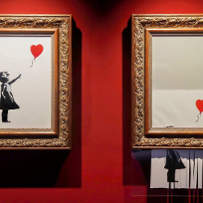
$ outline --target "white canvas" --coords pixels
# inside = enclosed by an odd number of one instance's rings
[[[21,73],[21,78],[11,85],[13,95],[16,102],[20,107],[21,109],[9,110],[8,115],[8,119],[12,122],[8,123],[2,123],[0,120],[0,128],[47,128],[51,129],[51,104],[52,100],[51,89],[51,79],[52,75],[51,66],[51,37],[36,36],[36,37],[27,36],[25,37],[14,37],[0,36],[0,71],[8,71],[10,75],[9,78],[11,80],[15,78]],[[44,49],[40,56],[33,62],[33,66],[31,67],[34,57],[29,49],[33,45],[37,45],[39,44],[43,45]]]
[[[161,149],[159,150],[151,150],[151,167],[150,184],[150,188],[168,188],[167,178],[167,170],[165,169],[164,168],[166,161],[166,150],[161,150]]]
[[[203,171],[202,165],[203,151],[202,150],[198,150],[197,152],[196,150],[195,156],[196,154],[197,163],[198,167],[197,165],[198,171],[197,169],[198,173],[198,188],[202,189],[202,169]]]
[[[152,37],[152,127],[159,127],[164,128],[168,126],[179,127],[177,128],[203,127],[203,116],[197,115],[200,113],[196,106],[196,102],[198,99],[203,100],[203,82],[202,78],[203,72],[203,59],[202,55],[203,51],[203,36],[155,36]],[[199,116],[199,120],[197,120]]]

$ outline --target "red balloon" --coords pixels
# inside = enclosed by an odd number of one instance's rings
[[[203,110],[203,100],[200,100],[200,99],[196,101],[196,104],[197,108],[200,112],[201,114]]]
[[[36,47],[36,45],[32,45],[31,48],[31,52],[36,59],[43,51],[43,46],[40,44],[39,43]]]

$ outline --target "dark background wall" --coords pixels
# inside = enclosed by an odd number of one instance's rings
[[[130,27],[128,23],[132,14],[193,13],[203,13],[203,1],[198,0],[94,0],[16,0],[0,0],[0,14],[72,14],[75,22],[73,29],[73,141],[73,148],[72,152],[60,151],[0,151],[0,203],[37,203],[98,202],[120,203],[125,202],[153,202],[153,198],[147,198],[147,184],[145,171],[134,155],[131,159],[130,138],[130,42]],[[135,193],[144,195],[142,196],[134,196]],[[150,153],[146,152],[149,157]]]

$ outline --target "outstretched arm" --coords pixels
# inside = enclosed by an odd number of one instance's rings
[[[13,81],[8,82],[8,84],[12,84],[13,83],[18,79],[21,77],[21,73],[19,76],[12,80]]]
[[[5,100],[5,93],[4,95],[5,87],[6,86],[3,86],[2,95],[4,98]]]

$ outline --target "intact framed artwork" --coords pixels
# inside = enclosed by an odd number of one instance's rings
[[[71,22],[72,18],[71,15],[4,15],[0,17],[0,82],[1,86],[0,109],[1,113],[0,126],[0,149],[22,149],[26,148],[31,149],[71,149]]]
[[[202,78],[203,72],[203,15],[132,15],[132,108],[132,148],[203,148],[203,119],[202,115],[203,109],[203,82]]]

